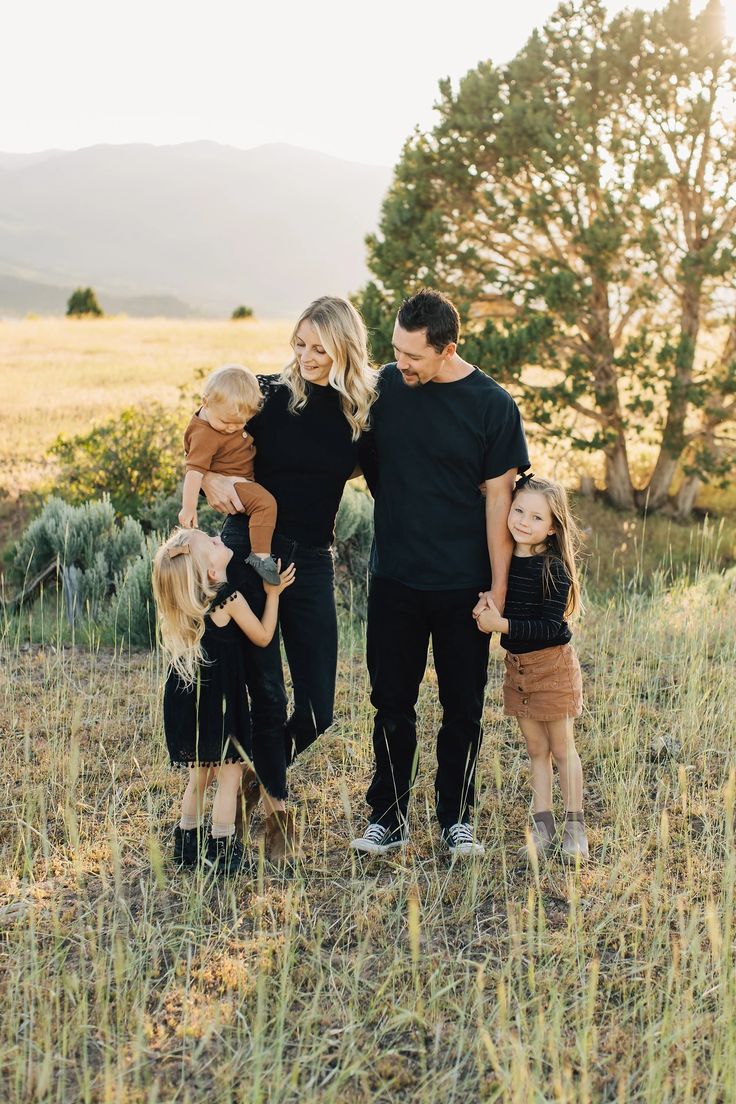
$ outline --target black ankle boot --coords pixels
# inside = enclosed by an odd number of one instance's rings
[[[207,842],[206,860],[209,866],[218,872],[227,875],[235,874],[244,870],[249,866],[249,861],[241,843],[236,836],[214,838],[210,836]]]
[[[200,840],[203,850],[206,842],[202,829],[182,829],[178,824],[174,830],[173,857],[177,864],[190,867],[198,863],[200,855]]]

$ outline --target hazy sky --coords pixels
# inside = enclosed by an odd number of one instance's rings
[[[555,0],[308,0],[127,0],[17,0],[4,6],[0,47],[0,151],[33,151],[50,147],[73,148],[98,143],[148,142],[159,144],[208,139],[247,148],[265,142],[288,142],[364,162],[392,165],[413,126],[430,127],[438,79],[449,75],[455,81],[482,59],[508,60],[557,5]],[[609,0],[608,9],[662,6],[655,0]],[[728,0],[730,31],[736,31],[736,0]]]

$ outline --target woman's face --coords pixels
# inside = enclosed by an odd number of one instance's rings
[[[317,331],[309,320],[303,320],[299,326],[296,333],[294,344],[294,350],[301,376],[305,381],[320,386],[327,386],[329,382],[329,375],[333,361],[321,343]]]

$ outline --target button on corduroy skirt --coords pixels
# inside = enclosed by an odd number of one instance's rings
[[[505,677],[503,688],[505,715],[519,718],[546,721],[579,716],[582,711],[582,677],[578,657],[570,643],[517,655],[507,652],[505,660]]]

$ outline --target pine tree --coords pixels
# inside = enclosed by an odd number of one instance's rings
[[[677,502],[682,514],[691,508],[700,479],[721,480],[733,462],[726,435],[736,407],[736,337],[734,229],[736,222],[736,123],[730,110],[736,91],[736,68],[718,0],[694,17],[686,0],[673,0],[660,13],[626,12],[610,21],[600,1],[564,3],[506,67],[484,62],[465,76],[456,92],[447,80],[440,85],[439,122],[429,134],[415,133],[405,146],[382,211],[379,233],[367,239],[373,277],[358,300],[371,330],[375,355],[388,358],[393,317],[402,297],[427,284],[450,293],[465,322],[464,354],[518,394],[526,418],[574,449],[604,454],[606,496],[619,507],[662,508],[682,472],[686,477]],[[635,487],[629,451],[637,438],[654,447],[655,457],[647,484]],[[704,357],[705,324],[717,321],[727,336],[717,356]]]

